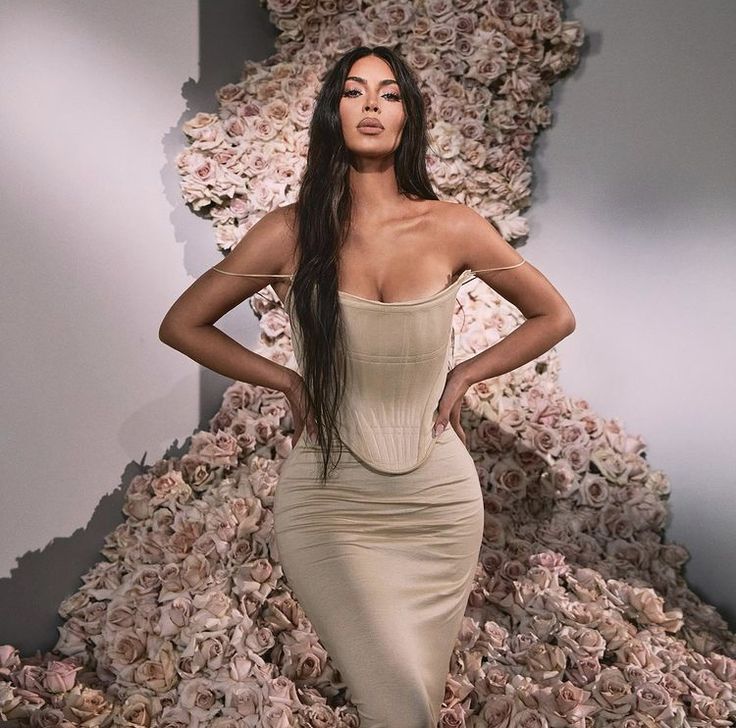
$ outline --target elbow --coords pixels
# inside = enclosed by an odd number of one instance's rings
[[[173,322],[165,317],[159,326],[158,337],[161,342],[169,346],[174,346],[174,342],[177,338],[177,333],[176,335],[177,328]]]
[[[560,326],[563,336],[564,337],[568,336],[573,333],[576,327],[576,321],[572,311],[568,310],[565,314],[560,317]]]

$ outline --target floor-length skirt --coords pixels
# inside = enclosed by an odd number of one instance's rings
[[[450,424],[435,442],[429,457],[417,468],[405,474],[389,474],[373,470],[344,448],[341,460],[324,487],[314,477],[322,455],[304,432],[282,467],[274,501],[274,532],[278,554],[287,581],[347,687],[347,696],[357,707],[363,728],[436,728],[452,651],[461,625],[478,560],[484,517],[482,494],[474,461]]]

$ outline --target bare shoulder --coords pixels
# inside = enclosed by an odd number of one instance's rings
[[[262,216],[245,234],[231,250],[224,261],[217,267],[235,272],[254,272],[287,275],[293,273],[296,242],[294,204],[274,208]]]
[[[503,237],[492,223],[475,210],[465,204],[453,201],[441,201],[435,210],[435,224],[452,254],[456,269],[467,268],[473,270],[511,265],[519,262],[521,256]]]

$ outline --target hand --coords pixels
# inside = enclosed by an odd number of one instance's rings
[[[295,377],[293,383],[288,390],[284,392],[291,407],[294,426],[294,431],[292,435],[292,448],[296,445],[306,424],[307,433],[311,440],[316,440],[316,435],[317,429],[315,420],[311,413],[307,413],[308,401],[306,386],[301,376],[295,373]]]
[[[464,445],[466,442],[466,436],[460,423],[460,411],[464,396],[470,386],[465,380],[460,369],[456,367],[448,372],[444,390],[438,404],[438,412],[434,422],[433,435],[438,436],[449,423],[455,430]],[[434,434],[436,428],[442,427],[439,431]]]

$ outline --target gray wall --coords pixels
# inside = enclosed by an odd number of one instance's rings
[[[2,225],[3,484],[0,508],[0,643],[11,641],[26,652],[54,644],[58,602],[78,587],[80,575],[97,560],[104,536],[120,522],[121,491],[140,467],[174,451],[215,412],[227,382],[157,341],[157,327],[167,308],[191,281],[219,258],[209,224],[195,217],[181,202],[173,157],[185,144],[179,125],[197,111],[215,109],[214,89],[237,78],[241,61],[269,56],[275,33],[259,3],[181,0],[101,2],[89,0],[19,0],[0,4],[0,99],[2,118]],[[587,398],[601,415],[616,418],[647,441],[650,463],[668,474],[672,483],[670,539],[684,544],[693,555],[686,574],[698,592],[732,618],[736,612],[736,567],[726,556],[733,552],[736,503],[733,462],[736,445],[731,415],[736,397],[726,366],[733,360],[734,190],[734,67],[726,62],[736,29],[736,5],[712,0],[694,6],[681,0],[591,1],[569,5],[570,15],[584,22],[591,46],[579,70],[554,90],[555,123],[537,146],[531,233],[522,253],[564,293],[577,317],[577,331],[558,346],[563,360],[562,384],[570,395]],[[228,332],[252,346],[258,329],[246,303],[221,321]]]

